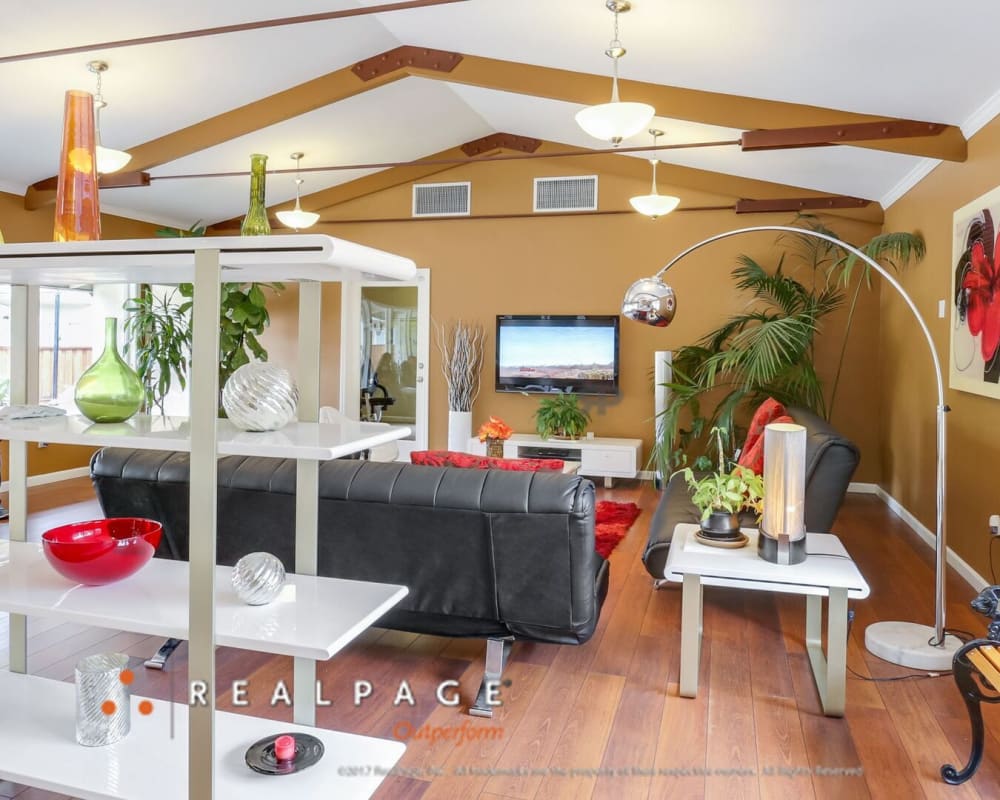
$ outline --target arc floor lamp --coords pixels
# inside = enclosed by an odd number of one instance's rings
[[[933,627],[911,622],[880,622],[870,625],[865,631],[865,645],[870,652],[892,663],[923,670],[950,670],[952,657],[961,644],[957,637],[947,634],[945,626],[946,513],[946,411],[943,379],[939,358],[929,330],[912,299],[892,274],[860,250],[832,236],[805,228],[785,226],[758,226],[732,230],[709,237],[689,247],[671,260],[654,275],[637,281],[627,290],[622,303],[622,314],[629,319],[656,327],[666,327],[672,320],[676,310],[676,298],[672,289],[660,277],[688,255],[714,242],[740,235],[759,232],[784,232],[814,237],[833,243],[861,260],[877,272],[900,294],[915,318],[925,338],[933,364],[937,391],[936,420],[936,526],[935,623]]]

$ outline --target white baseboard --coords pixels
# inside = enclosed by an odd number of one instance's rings
[[[872,484],[851,484],[851,486],[874,487],[873,491],[864,488],[848,490],[865,493],[873,493],[877,496],[930,547],[934,549],[936,545],[936,535],[919,521],[912,513],[895,498],[879,486]],[[945,557],[948,564],[977,592],[990,585],[990,582],[980,575],[949,546]]]
[[[31,487],[64,481],[76,478],[89,476],[90,472],[89,467],[79,467],[44,474],[29,476],[27,480],[27,486]],[[9,491],[9,481],[3,481],[0,485],[0,492],[5,492]]]

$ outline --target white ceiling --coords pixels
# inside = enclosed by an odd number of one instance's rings
[[[17,193],[56,172],[64,90],[94,87],[85,62],[98,57],[112,64],[103,84],[110,104],[102,119],[105,145],[128,148],[405,43],[605,75],[610,65],[603,52],[611,35],[612,17],[601,0],[471,0],[438,7],[19,62],[0,65],[5,114],[0,133],[0,189]],[[968,0],[841,0],[835,4],[786,0],[633,0],[634,10],[621,18],[621,38],[630,53],[620,62],[623,78],[870,113],[966,125],[966,132],[994,116],[1000,80],[991,48],[973,46],[970,31],[1000,29],[1000,4]],[[152,175],[246,169],[249,152],[268,152],[270,168],[288,168],[291,151],[305,151],[303,166],[402,160],[427,155],[500,130],[578,146],[599,146],[575,127],[574,104],[411,77],[157,167]],[[161,4],[106,0],[82,14],[78,2],[50,0],[4,9],[0,55],[382,3],[386,0],[287,0],[279,6],[268,0],[176,0]],[[747,153],[725,148],[663,152],[662,160],[691,167],[889,202],[934,161],[854,147]],[[103,195],[106,210],[186,227],[198,219],[210,222],[238,215],[246,208],[245,178],[153,182],[150,188],[109,191]],[[738,131],[669,118],[669,109],[660,109],[666,142],[735,137]],[[305,194],[361,176],[363,171],[306,174]],[[290,176],[271,176],[268,203],[290,199],[295,189]]]

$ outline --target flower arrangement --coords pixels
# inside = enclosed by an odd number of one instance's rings
[[[480,442],[484,442],[488,439],[493,439],[506,440],[513,434],[513,430],[501,419],[491,416],[488,421],[482,424],[478,431],[478,437]]]
[[[488,421],[482,424],[478,431],[479,442],[487,442],[487,456],[503,458],[503,441],[511,437],[513,430],[501,419],[491,416]]]

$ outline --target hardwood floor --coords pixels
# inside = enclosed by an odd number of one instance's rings
[[[679,698],[680,592],[676,587],[654,591],[640,558],[657,495],[649,485],[627,484],[599,492],[600,498],[637,502],[644,512],[611,557],[611,587],[595,637],[582,647],[516,644],[505,676],[511,682],[492,721],[466,715],[482,673],[483,643],[372,629],[330,661],[317,665],[324,696],[334,702],[317,713],[320,726],[384,737],[414,734],[398,767],[375,795],[381,800],[493,800],[723,798],[996,798],[1000,793],[1000,709],[984,706],[987,731],[986,756],[975,778],[960,788],[945,785],[938,774],[942,763],[965,764],[971,738],[965,708],[950,676],[874,682],[849,674],[846,717],[838,720],[822,716],[804,645],[804,603],[800,597],[714,588],[705,591],[704,638],[699,697]],[[933,618],[933,553],[873,495],[848,495],[836,528],[873,588],[870,599],[850,603],[856,614],[849,641],[848,666],[864,678],[890,678],[911,673],[865,653],[863,631],[869,623],[890,618],[928,622]],[[183,697],[187,650],[182,644],[165,672],[145,671],[140,664],[160,644],[157,638],[30,619],[30,671],[69,681],[79,656],[116,648],[132,655],[136,672],[135,692],[158,698]],[[218,651],[220,707],[289,721],[290,709],[267,702],[277,680],[292,684],[291,659],[223,648]],[[32,532],[95,510],[85,479],[32,491]],[[974,592],[952,572],[948,580],[948,627],[983,634],[986,621],[967,606]],[[0,782],[0,799],[61,800],[60,796]],[[461,707],[438,705],[434,687],[446,679],[460,681]],[[229,685],[236,678],[250,679],[250,708],[232,709]],[[355,680],[371,681],[374,694],[356,707],[352,695]],[[393,702],[404,679],[412,690],[414,705]],[[0,641],[0,662],[6,662],[6,635]]]

